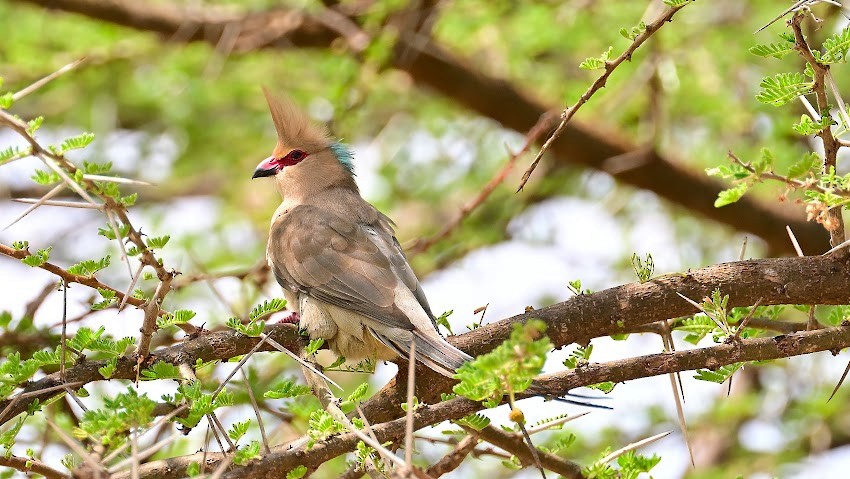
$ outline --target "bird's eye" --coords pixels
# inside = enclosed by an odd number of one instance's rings
[[[293,150],[289,155],[292,160],[300,160],[304,158],[306,154],[302,151],[298,150]]]

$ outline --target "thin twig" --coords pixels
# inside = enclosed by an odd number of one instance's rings
[[[635,37],[625,51],[612,61],[606,61],[604,65],[604,71],[581,96],[576,103],[562,112],[560,123],[544,144],[529,167],[524,173],[517,191],[521,191],[529,179],[544,154],[564,130],[566,126],[580,108],[599,90],[604,87],[609,77],[618,66],[624,62],[631,59],[634,52],[648,39],[675,15],[684,5],[669,7],[654,21],[646,24],[645,30]]]
[[[28,208],[18,216],[12,221],[4,227],[4,231],[9,228],[18,222],[40,206],[46,201],[52,198],[62,191],[66,186],[64,183],[60,183],[46,193],[38,200],[33,205]]]
[[[65,383],[66,348],[67,336],[67,292],[68,286],[64,279],[61,282],[63,293],[63,306],[62,321],[61,338],[60,361],[60,382]]]
[[[826,89],[829,82],[829,66],[823,64],[816,59],[808,44],[802,29],[801,23],[806,16],[796,10],[790,22],[795,39],[795,48],[803,58],[811,67],[814,73],[814,80],[812,89],[816,96],[818,109],[823,112],[829,111],[831,104]],[[831,126],[827,126],[818,133],[822,141],[824,149],[824,157],[822,173],[827,174],[836,170],[838,151],[841,147],[834,136]],[[831,208],[826,212],[829,222],[823,223],[830,236],[830,243],[832,247],[838,245],[846,241],[841,208]]]
[[[271,451],[264,424],[257,402],[247,375],[243,368],[239,367],[242,373],[244,385],[248,394],[252,407],[253,408],[257,419],[262,441],[267,454],[271,453]]]
[[[578,419],[591,413],[590,411],[586,411],[575,415],[570,416],[566,416],[553,421],[548,422],[537,426],[529,427],[527,430],[530,436],[531,435],[551,429],[551,428],[560,426],[568,422]]]
[[[103,205],[82,202],[55,200],[45,200],[42,198],[38,199],[30,198],[13,198],[12,201],[20,203],[31,204],[35,206],[39,206],[43,205],[50,206],[66,207],[71,208],[88,209],[103,210]]]
[[[740,339],[740,336],[754,316],[756,309],[760,306],[764,299],[764,297],[760,297],[752,307],[750,311],[746,317],[739,323],[733,336],[734,340]]]
[[[673,431],[667,431],[630,444],[607,455],[598,462],[603,463],[607,463],[628,452],[652,443],[671,434]]]
[[[847,376],[850,371],[850,363],[849,361],[843,372],[841,377],[835,386],[830,395],[827,401],[828,403],[833,398],[838,391],[845,380]]]
[[[0,455],[0,466],[12,468],[28,475],[32,473],[41,475],[48,479],[72,479],[72,476],[63,473],[36,459],[19,457],[12,455],[7,457],[4,455]]]
[[[415,341],[410,341],[410,350],[408,360],[407,395],[406,428],[405,439],[405,463],[412,465],[414,441],[414,428],[413,419],[414,405],[413,401],[415,389],[415,376],[416,362]]]
[[[464,204],[451,220],[437,233],[432,236],[415,240],[412,245],[404,248],[410,256],[425,252],[435,244],[446,238],[464,222],[466,218],[486,201],[492,193],[505,179],[512,170],[519,158],[527,152],[530,148],[546,130],[550,125],[549,114],[541,115],[537,123],[526,134],[524,143],[518,151],[510,153],[508,159],[504,164],[486,184],[482,186],[478,194],[471,200]]]
[[[684,412],[683,404],[685,396],[680,374],[677,372],[668,374],[674,398],[679,426],[685,441],[692,467],[695,467],[695,463],[693,451],[690,441],[687,424]],[[675,352],[675,346],[672,339],[672,331],[669,322],[663,320],[661,323],[663,327],[662,332],[660,335],[666,352]]]
[[[818,329],[818,322],[815,313],[816,305],[810,305],[808,317],[806,330],[810,331],[813,330]]]
[[[432,466],[427,469],[426,473],[432,477],[436,478],[455,470],[474,449],[478,443],[478,434],[468,434],[462,439],[452,451],[444,456]]]
[[[713,321],[724,333],[728,335],[729,331],[728,326],[719,320],[712,314],[708,313],[703,307],[702,305],[680,293],[676,291],[676,294],[698,309]]]
[[[803,257],[804,255],[801,249],[796,237],[790,227],[790,226],[786,225],[786,230],[788,234],[796,253],[799,257]]]
[[[71,71],[83,63],[87,57],[83,57],[64,66],[42,78],[32,83],[26,87],[16,92],[12,96],[12,98],[15,102],[19,100],[42,87],[51,81],[66,73]]]

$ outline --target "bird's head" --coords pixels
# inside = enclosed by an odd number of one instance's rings
[[[331,140],[326,130],[312,123],[308,117],[292,101],[273,96],[267,89],[263,89],[278,136],[278,141],[270,157],[263,160],[255,169],[252,178],[275,176],[289,170],[295,171],[297,165],[313,164],[308,169],[319,171],[327,170],[329,165],[332,169],[338,169],[341,175],[353,175],[352,155],[345,145]]]

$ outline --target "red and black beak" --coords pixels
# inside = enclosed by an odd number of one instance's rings
[[[275,164],[275,157],[269,157],[262,161],[257,167],[252,175],[252,179],[263,177],[273,176],[276,175],[279,170],[279,166]]]

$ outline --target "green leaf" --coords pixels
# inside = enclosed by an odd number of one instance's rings
[[[311,340],[308,345],[305,349],[305,354],[309,356],[315,354],[323,346],[324,342],[324,338],[317,338]]]
[[[267,300],[253,308],[249,314],[249,319],[252,321],[259,320],[269,315],[282,310],[285,308],[287,303],[285,299],[279,298],[272,298],[274,299]]]
[[[63,141],[59,148],[60,152],[63,153],[70,150],[77,149],[85,148],[87,146],[93,141],[94,137],[93,133],[86,132],[69,138],[68,138]]]
[[[158,237],[148,238],[145,242],[149,249],[156,249],[163,248],[167,244],[170,239],[170,235],[166,235]]]
[[[196,476],[200,474],[200,464],[197,462],[192,462],[187,466],[186,470],[186,474],[188,477],[192,477]]]
[[[474,413],[469,415],[455,421],[454,422],[459,425],[471,428],[477,431],[481,431],[490,424],[490,419],[487,417],[477,413]]]
[[[20,251],[22,250],[26,250],[29,246],[29,245],[28,241],[24,240],[25,241],[16,241],[12,243],[12,247],[16,250]]]
[[[661,457],[657,455],[645,456],[636,454],[635,451],[629,451],[617,458],[617,463],[620,467],[621,477],[624,479],[637,479],[641,473],[647,473],[661,461]]]
[[[41,266],[48,261],[52,246],[44,249],[39,249],[35,254],[31,254],[20,260],[27,265],[33,267],[37,267]]]
[[[642,33],[646,31],[646,25],[642,20],[637,26],[630,28],[632,29],[623,28],[619,30],[620,35],[624,37],[629,40],[633,40]]]
[[[287,473],[286,479],[301,479],[305,477],[308,471],[307,467],[303,465],[299,465]]]
[[[0,151],[0,165],[16,159],[25,157],[31,155],[31,148],[27,147],[22,149],[16,146],[10,146]]]
[[[82,462],[82,460],[77,458],[73,453],[68,453],[61,459],[60,463],[66,468],[71,471],[75,470]]]
[[[717,208],[737,202],[748,190],[748,185],[742,183],[730,189],[721,191],[714,203],[714,207]]]
[[[684,319],[680,325],[673,329],[688,332],[684,339],[691,344],[696,344],[700,341],[707,335],[718,329],[716,323],[704,314],[701,313],[689,318]]]
[[[105,309],[113,304],[117,302],[117,296],[115,292],[111,290],[103,288],[96,288],[103,299],[102,301],[94,304],[91,307],[92,310],[101,310]]]
[[[133,193],[126,196],[119,197],[118,200],[119,203],[126,208],[133,206],[136,202],[138,198],[138,193]]]
[[[672,8],[680,8],[693,1],[695,0],[664,0],[664,3]]]
[[[454,392],[473,400],[482,401],[489,407],[493,407],[499,403],[503,395],[522,392],[530,386],[534,377],[540,373],[548,353],[552,348],[552,343],[543,333],[546,324],[539,320],[530,320],[523,324],[514,324],[510,338],[489,353],[481,355],[460,367],[454,377],[460,381],[454,388]]]
[[[714,370],[702,369],[698,369],[694,377],[700,380],[718,383],[723,383],[746,363],[740,362],[720,367]]]
[[[820,121],[814,121],[809,115],[805,114],[801,115],[800,123],[796,123],[791,127],[799,134],[806,136],[817,134],[836,123],[830,115],[827,113],[821,116]]]
[[[113,375],[117,367],[117,358],[112,358],[106,361],[108,362],[102,367],[98,368],[98,372],[101,374],[104,379],[110,379]]]
[[[33,176],[30,178],[35,182],[41,185],[49,185],[60,182],[61,180],[60,176],[56,173],[52,171],[48,172],[41,170],[35,170]]]
[[[850,315],[850,306],[836,306],[832,307],[827,317],[827,323],[832,326],[837,326],[843,323]]]
[[[589,385],[586,387],[593,389],[599,390],[606,394],[607,394],[613,391],[616,385],[617,384],[610,381],[605,381],[605,382]]]
[[[340,404],[340,408],[352,408],[357,403],[361,402],[366,396],[368,390],[369,384],[365,382],[359,385],[348,397],[347,399]]]
[[[803,178],[815,173],[815,169],[820,165],[821,161],[820,157],[817,153],[813,152],[804,155],[802,159],[791,166],[788,171],[787,176],[790,178]]]
[[[172,313],[168,313],[162,316],[157,319],[157,326],[160,330],[168,327],[186,323],[196,316],[196,312],[189,310],[177,310]]]
[[[831,36],[823,42],[823,53],[818,56],[817,60],[822,63],[835,63],[844,62],[845,58],[850,47],[850,27],[845,27],[842,31]]]
[[[108,225],[104,228],[98,228],[98,234],[107,238],[107,239],[114,240],[116,239],[115,233],[110,225]],[[126,237],[129,232],[129,225],[122,225],[117,226],[118,233],[120,234],[122,238]]]
[[[447,318],[453,314],[453,310],[448,311],[444,312],[435,320],[438,326],[442,326],[447,330],[450,335],[454,335],[453,330],[452,332],[451,326]]]
[[[578,347],[573,351],[570,352],[568,356],[563,362],[564,366],[570,369],[573,369],[588,362],[593,350],[593,344],[589,344],[585,347]]]
[[[150,424],[154,419],[153,413],[156,403],[145,395],[139,395],[133,387],[128,387],[126,392],[118,394],[113,398],[104,398],[103,408],[97,409],[91,409],[84,412],[78,428],[74,429],[74,434],[80,439],[88,439],[101,444],[108,450],[114,449],[124,444],[127,440],[127,431],[136,428],[143,428]]]
[[[273,389],[264,393],[264,397],[270,399],[277,399],[292,398],[303,395],[311,394],[312,391],[310,387],[297,384],[291,380],[285,380],[284,382],[278,385]]]
[[[788,42],[787,41],[782,43],[761,44],[753,46],[749,50],[749,52],[755,55],[763,57],[769,57],[780,58],[794,51],[794,41]]]
[[[26,131],[30,136],[34,136],[35,132],[40,128],[44,119],[42,115],[28,121]]]
[[[68,268],[68,272],[75,275],[90,277],[109,266],[111,257],[108,255],[99,260],[86,260],[76,264]]]
[[[247,433],[251,423],[250,419],[243,421],[234,423],[228,431],[228,436],[235,442],[236,442]]]
[[[584,60],[579,66],[579,68],[584,69],[590,70],[599,69],[605,68],[607,63],[608,62],[613,51],[613,46],[609,46],[607,50],[603,54],[598,57],[590,57]]]
[[[756,95],[756,99],[760,102],[777,106],[781,106],[802,96],[812,92],[813,82],[807,80],[805,75],[798,72],[793,73],[781,73],[771,77],[764,78],[760,84],[762,90]]]
[[[654,261],[651,254],[649,253],[642,259],[635,253],[633,253],[631,260],[634,272],[641,284],[649,281],[654,273]]]
[[[251,320],[244,325],[239,318],[233,317],[226,320],[226,325],[230,328],[235,330],[247,336],[256,337],[261,335],[264,330],[264,323]]]
[[[345,426],[337,421],[325,410],[316,410],[311,413],[308,423],[308,429],[307,434],[313,442],[327,438],[329,436],[346,430]],[[310,447],[310,442],[307,446]]]
[[[165,379],[181,379],[182,377],[178,367],[170,363],[162,361],[157,361],[149,367],[151,368],[142,370],[142,379],[146,380]]]
[[[104,175],[110,173],[112,166],[112,162],[98,163],[83,161],[83,165],[82,169],[85,174]]]
[[[12,92],[8,92],[0,96],[0,108],[4,109],[8,109],[12,106],[14,102],[13,94]]]

